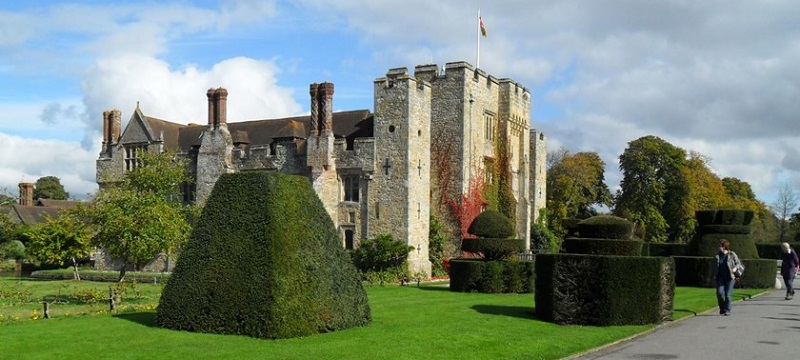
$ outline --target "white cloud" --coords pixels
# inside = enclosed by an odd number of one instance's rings
[[[4,191],[13,195],[17,195],[17,187],[20,182],[34,182],[38,179],[45,176],[57,176],[71,196],[78,198],[86,198],[86,194],[96,192],[97,186],[94,180],[95,174],[95,161],[99,152],[99,145],[89,150],[80,147],[78,143],[52,140],[40,140],[7,135],[0,132],[0,192]]]

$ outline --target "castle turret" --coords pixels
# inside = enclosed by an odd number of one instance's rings
[[[34,188],[34,184],[27,182],[19,183],[19,205],[26,206],[33,206]]]
[[[375,172],[370,183],[369,211],[370,237],[382,234],[392,234],[395,239],[410,245],[414,249],[409,253],[408,264],[410,272],[431,275],[431,264],[428,258],[429,250],[428,236],[430,219],[430,144],[431,90],[430,83],[410,77],[405,68],[390,70],[385,77],[374,81],[374,100]]]

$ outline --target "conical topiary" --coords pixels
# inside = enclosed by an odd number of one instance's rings
[[[177,265],[162,294],[156,318],[158,325],[168,328],[201,332],[245,335],[263,338],[287,338],[343,329],[368,324],[371,317],[366,295],[356,270],[342,246],[340,238],[329,216],[305,177],[273,173],[239,173],[222,175],[216,183],[190,241],[180,255]]]

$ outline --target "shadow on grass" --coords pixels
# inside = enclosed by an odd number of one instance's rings
[[[528,319],[537,319],[535,315],[535,310],[533,307],[515,306],[482,305],[473,305],[471,308],[482,314],[494,315],[498,315]]]
[[[158,327],[155,321],[156,312],[130,312],[128,313],[124,313],[113,315],[114,318],[118,318],[133,322],[142,325],[149,327]]]

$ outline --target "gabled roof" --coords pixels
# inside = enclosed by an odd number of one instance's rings
[[[83,203],[82,201],[68,200],[39,199],[38,199],[36,203],[38,206],[62,209],[69,209],[78,207],[79,205]]]
[[[31,206],[13,205],[11,214],[12,218],[16,218],[23,224],[30,226],[45,222],[49,218],[57,218],[60,210],[59,208],[38,206]]]

